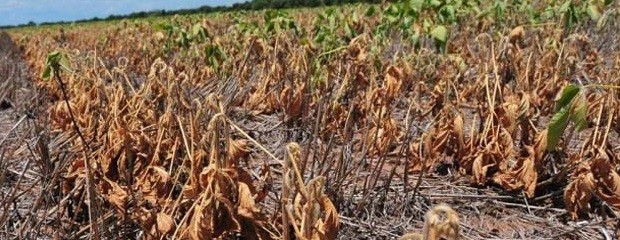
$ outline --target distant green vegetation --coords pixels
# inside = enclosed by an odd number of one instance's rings
[[[25,24],[16,25],[0,26],[0,29],[18,28],[23,27],[53,25],[57,24],[78,23],[102,21],[108,20],[129,19],[134,19],[150,17],[193,14],[245,10],[277,9],[303,7],[311,7],[328,6],[344,4],[359,3],[380,3],[380,0],[308,0],[253,0],[240,3],[236,3],[231,6],[218,6],[214,7],[205,5],[198,8],[191,9],[171,10],[173,11],[162,10],[144,11],[136,12],[124,15],[117,15],[113,14],[105,18],[94,17],[90,19],[86,19],[74,21],[45,22],[38,24],[32,21]]]

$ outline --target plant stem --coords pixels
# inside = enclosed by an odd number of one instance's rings
[[[91,148],[80,130],[68,100],[68,95],[64,84],[61,78],[58,70],[60,66],[56,65],[54,73],[54,77],[59,84],[61,89],[62,94],[75,130],[78,136],[83,144],[83,155],[84,159],[87,178],[86,180],[88,200],[89,216],[91,230],[93,235],[91,239],[100,240],[101,238],[99,227],[97,223],[99,212],[94,185],[94,179],[91,168],[91,163],[89,159],[88,154]]]

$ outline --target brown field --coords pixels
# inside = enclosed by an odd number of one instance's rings
[[[425,212],[440,203],[449,204],[457,213],[461,239],[617,239],[620,209],[620,48],[620,7],[614,3],[574,1],[570,5],[546,1],[547,5],[507,3],[501,10],[498,5],[443,1],[443,5],[411,10],[407,4],[353,5],[329,8],[235,12],[13,29],[0,34],[0,239],[396,239],[406,233],[423,231]]]

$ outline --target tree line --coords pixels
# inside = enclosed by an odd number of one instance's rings
[[[33,26],[40,26],[60,24],[80,23],[124,19],[135,19],[151,17],[174,15],[183,15],[201,13],[207,13],[246,10],[279,9],[306,7],[312,7],[329,6],[356,3],[381,3],[383,0],[253,0],[240,3],[236,3],[230,6],[203,6],[191,9],[171,10],[164,10],[142,11],[121,15],[112,14],[104,18],[95,17],[88,19],[73,21],[42,22],[38,24],[32,21],[24,24],[14,25],[0,26],[1,29],[15,28]]]

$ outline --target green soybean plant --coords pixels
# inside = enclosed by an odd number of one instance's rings
[[[588,88],[597,87],[608,89],[620,89],[620,86],[596,84],[591,84],[582,86],[573,84],[568,84],[563,90],[558,100],[556,101],[555,112],[550,121],[547,128],[548,132],[547,139],[547,150],[551,151],[555,150],[569,123],[573,122],[575,131],[581,131],[587,127],[587,119],[588,103],[586,99],[586,92]],[[571,139],[566,139],[565,142],[566,143]]]

